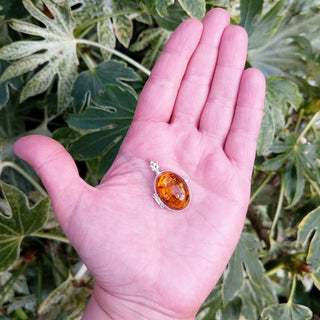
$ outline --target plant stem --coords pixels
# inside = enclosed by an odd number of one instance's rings
[[[302,117],[304,113],[304,109],[300,109],[299,115],[296,123],[294,131],[294,135],[296,135],[300,125],[302,118]]]
[[[308,179],[309,183],[312,185],[319,197],[320,197],[320,189],[317,183],[317,182],[314,181],[310,179]]]
[[[14,169],[30,182],[44,197],[47,197],[48,195],[44,188],[40,187],[42,186],[34,180],[31,175],[29,175],[26,171],[16,164],[12,162],[8,161],[3,161],[5,162],[0,163],[0,176],[2,171],[5,167],[9,167]]]
[[[284,196],[284,185],[283,178],[282,176],[281,181],[280,193],[277,208],[275,214],[270,232],[270,241],[271,243],[273,238],[274,240],[276,226],[280,215],[283,204]]]
[[[260,185],[252,195],[250,199],[249,204],[252,203],[252,202],[256,197],[262,190],[265,185],[269,182],[273,174],[273,172],[270,172],[263,181]]]
[[[146,68],[137,62],[126,55],[118,51],[108,47],[100,44],[96,42],[84,39],[76,39],[75,41],[80,44],[84,44],[100,48],[101,49],[105,50],[117,56],[134,66],[138,69],[144,73],[148,76],[150,75],[151,71]]]
[[[48,239],[57,241],[62,242],[68,244],[70,244],[70,241],[65,237],[57,235],[47,233],[43,232],[37,232],[30,235],[35,237]]]
[[[41,305],[42,299],[42,280],[43,272],[42,261],[40,261],[37,266],[38,267],[37,274],[37,306],[39,307]]]
[[[320,111],[314,114],[314,115],[303,130],[300,134],[297,139],[297,141],[301,141],[299,140],[304,137],[308,130],[312,127],[313,123],[317,120],[317,118],[320,113]]]
[[[77,48],[77,52],[81,57],[90,71],[94,69],[96,66],[92,59],[86,54],[82,53],[80,49],[79,51],[79,48]]]
[[[284,264],[282,263],[277,266],[269,270],[264,273],[265,276],[270,276],[276,273],[280,270],[284,268]]]
[[[296,288],[296,276],[294,275],[293,277],[291,289],[290,294],[288,300],[287,304],[288,302],[288,304],[292,304],[293,302],[294,293]]]

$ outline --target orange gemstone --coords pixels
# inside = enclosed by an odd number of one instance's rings
[[[156,178],[155,185],[155,190],[158,196],[165,206],[173,210],[182,210],[186,208],[189,204],[190,200],[190,192],[187,184],[183,178],[176,174],[172,172],[165,171],[160,173]]]

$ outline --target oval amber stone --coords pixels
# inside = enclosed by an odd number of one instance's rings
[[[155,190],[158,196],[165,206],[173,210],[182,210],[186,208],[189,204],[190,200],[190,192],[187,184],[183,178],[176,174],[172,172],[166,171],[167,172],[162,172],[156,177],[155,186]]]

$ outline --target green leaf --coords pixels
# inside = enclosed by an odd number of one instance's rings
[[[81,136],[81,134],[71,128],[67,127],[61,127],[63,128],[58,128],[58,129],[54,131],[51,137],[60,143],[68,150],[72,142]]]
[[[219,315],[219,319],[223,320],[238,319],[240,318],[241,306],[241,301],[239,297],[237,297],[231,301],[223,306],[223,307],[218,314]]]
[[[203,304],[198,312],[196,319],[207,320],[216,319],[216,316],[217,312],[223,308],[223,302],[221,289],[219,287],[215,287],[208,298],[207,299]]]
[[[0,59],[13,60],[17,60],[8,67],[0,79],[0,83],[28,72],[39,69],[32,78],[25,86],[22,91],[20,100],[23,101],[32,96],[42,93],[47,90],[53,81],[56,75],[58,76],[58,104],[59,108],[63,108],[69,105],[70,94],[72,86],[77,74],[77,69],[78,61],[76,53],[76,42],[73,36],[73,29],[74,25],[69,7],[64,3],[59,4],[50,0],[42,0],[55,18],[51,19],[42,12],[29,0],[24,0],[23,3],[28,12],[37,20],[46,27],[43,27],[23,21],[17,20],[12,20],[11,27],[16,31],[45,39],[41,41],[28,40],[15,42],[0,49]]]
[[[294,0],[286,4],[286,8],[284,11],[284,1],[277,2],[271,10],[267,14],[262,17],[255,16],[254,19],[259,21],[256,25],[250,25],[249,32],[249,40],[248,61],[251,66],[258,68],[265,74],[266,78],[272,77],[285,76],[289,78],[294,78],[299,74],[307,75],[307,65],[304,58],[305,50],[301,45],[301,41],[296,41],[297,37],[303,37],[314,43],[320,40],[320,26],[319,22],[320,16],[319,5],[317,0],[306,1]],[[258,0],[242,0],[251,3],[257,3]],[[241,15],[248,15],[245,11]],[[249,11],[251,6],[247,6]],[[254,12],[258,11],[255,8]]]
[[[301,245],[306,245],[308,241],[310,241],[309,246],[307,257],[306,259],[308,264],[309,264],[315,273],[315,276],[317,280],[315,283],[319,285],[320,281],[320,206],[312,211],[306,216],[304,218],[300,223],[298,229],[297,242]]]
[[[301,167],[298,165],[293,161],[289,161],[286,165],[284,170],[283,172],[284,190],[285,196],[290,206],[292,206],[296,204],[301,198],[303,194],[305,182],[305,180],[302,173]]]
[[[131,123],[133,116],[137,99],[136,95],[132,93],[132,90],[123,90],[116,86],[107,85],[103,94],[95,98],[93,101],[100,108],[89,108],[81,114],[77,115],[71,115],[67,121],[70,126],[79,129],[96,129],[110,126],[109,129],[86,134],[75,140],[70,147],[70,153],[77,158],[86,160],[95,158],[109,151],[123,139]]]
[[[243,280],[243,285],[240,290],[238,295],[242,302],[241,315],[246,319],[259,319],[259,316],[262,310],[269,305],[277,303],[277,297],[274,291],[273,284],[269,277],[264,276],[262,283],[258,285],[249,278]]]
[[[165,16],[167,13],[167,7],[173,4],[174,2],[174,0],[155,0],[155,6],[157,11],[160,16]]]
[[[222,320],[239,319],[240,315],[241,307],[241,300],[237,297],[233,300],[228,303],[224,303],[222,297],[222,293],[219,285],[210,293],[209,297],[206,301],[201,307],[197,315],[196,320],[207,320],[218,319]]]
[[[25,9],[21,0],[9,0],[11,1],[5,0],[0,0],[0,21],[4,20],[17,19],[21,19],[25,18],[28,14],[28,13]]]
[[[120,16],[114,18],[113,21],[114,28],[116,36],[119,41],[124,47],[128,48],[133,34],[133,26],[132,19],[127,16]]]
[[[45,319],[53,312],[57,312],[56,308],[58,308],[58,314],[67,309],[72,310],[73,312],[79,308],[82,309],[84,305],[78,302],[83,301],[90,295],[86,287],[79,285],[74,285],[77,281],[70,275],[65,281],[49,294],[46,298],[41,304],[38,310],[39,316]],[[80,279],[85,283],[88,283],[89,279],[87,278]],[[57,320],[57,316],[53,318]]]
[[[263,5],[263,1],[255,0],[241,0],[240,2],[240,6],[241,20],[240,25],[244,27],[249,35],[254,31],[255,27],[253,24],[253,22],[258,13],[261,13]]]
[[[148,48],[148,51],[144,55],[144,57],[141,63],[147,68],[152,68],[158,58],[169,38],[172,32],[166,30],[162,28],[152,28],[142,31],[134,44],[130,46],[130,50],[135,52],[136,51],[140,51]]]
[[[173,5],[170,8],[170,9],[165,16],[161,16],[157,14],[154,14],[153,16],[157,23],[159,27],[172,32],[173,31],[177,28],[180,23],[189,18],[187,14],[180,5],[178,1],[175,1]]]
[[[302,96],[297,85],[288,80],[270,78],[267,82],[267,86],[263,118],[257,144],[257,154],[261,155],[268,151],[276,134],[283,129],[285,123],[285,119],[291,107],[298,110],[303,100]]]
[[[269,149],[272,144],[273,139],[275,134],[275,125],[273,119],[272,113],[270,108],[267,104],[267,100],[266,100],[264,108],[262,120],[258,138],[257,143],[257,155],[261,155]]]
[[[14,298],[16,294],[23,295],[27,295],[29,292],[26,277],[22,274],[13,274],[7,270],[0,273],[0,289],[1,287],[0,299],[3,305],[14,300]],[[13,284],[11,287],[10,283],[11,281],[11,284],[13,280]]]
[[[111,19],[106,19],[106,20],[99,22],[98,21],[97,27],[98,39],[100,44],[107,47],[112,49],[115,48],[116,44],[116,37],[115,37],[113,25]],[[104,49],[100,49],[104,59],[109,60],[111,56],[111,54],[109,51]]]
[[[91,103],[91,99],[96,96],[102,93],[105,89],[104,84],[113,84],[118,86],[121,88],[130,88],[123,81],[136,81],[141,78],[131,69],[121,62],[111,60],[102,63],[94,69],[88,70],[80,73],[75,82],[71,93],[74,99],[73,104],[76,112],[80,112],[83,107]]]
[[[253,282],[259,286],[262,284],[263,278],[263,268],[261,263],[258,257],[258,249],[261,248],[261,244],[258,243],[252,235],[246,233],[242,233],[240,240],[230,260],[227,268],[224,274],[223,299],[225,303],[229,302],[234,299],[234,298],[240,289],[243,283],[243,276],[244,270],[249,277]]]
[[[93,103],[97,106],[101,108],[105,108],[106,110],[110,110],[109,107],[111,107],[113,111],[110,115],[110,118],[117,119],[119,112],[123,111],[133,116],[135,109],[137,101],[137,96],[132,87],[109,84],[104,86],[104,90],[102,94],[93,98]]]
[[[270,171],[276,170],[283,166],[286,161],[291,157],[293,152],[294,152],[295,145],[297,144],[297,138],[292,134],[286,136],[282,135],[281,138],[284,140],[278,141],[274,141],[271,148],[270,147],[270,151],[276,153],[277,153],[281,154],[273,158],[267,159],[263,164],[263,170]]]
[[[116,122],[121,122],[122,125],[125,121],[126,122],[130,123],[132,119],[132,113],[125,109],[117,108],[119,109],[111,109],[107,110],[95,107],[88,107],[85,111],[80,114],[70,115],[67,121],[68,125],[73,128],[80,129],[88,130],[101,129],[112,125]]]
[[[312,311],[308,308],[304,306],[296,304],[291,304],[287,303],[289,304],[282,304],[272,305],[263,310],[262,315],[262,320],[307,320],[312,318]]]
[[[284,79],[268,79],[267,81],[266,104],[269,105],[272,111],[276,132],[282,130],[285,124],[285,117],[287,116],[290,109],[292,106],[297,112],[303,100],[302,94],[300,93],[299,88],[296,84],[288,80]]]
[[[129,126],[123,127],[118,130],[105,130],[97,132],[90,133],[85,135],[74,141],[69,150],[72,156],[80,160],[87,160],[92,159],[99,156],[110,149],[112,146],[119,138],[123,138]]]
[[[182,8],[187,12],[190,17],[202,20],[205,14],[206,10],[206,4],[205,0],[178,0]]]
[[[68,3],[71,7],[75,3],[80,5],[80,7],[72,12],[72,15],[76,23],[77,27],[81,26],[90,21],[94,19],[99,18],[103,16],[111,14],[113,11],[113,0],[76,0],[78,1],[71,0],[67,0]]]
[[[97,23],[97,34],[99,43],[102,45],[112,49],[116,46],[116,39],[113,28],[113,24],[110,16],[114,13],[116,13],[114,9],[114,5],[112,0],[79,0],[75,3],[81,6],[73,11],[72,15],[76,23],[77,29],[75,34],[79,37],[79,36],[83,37],[82,32],[86,33],[92,26],[90,22],[99,20]],[[101,52],[105,60],[109,60],[111,55],[109,51],[102,49],[101,48]],[[69,4],[72,6],[75,2],[72,0],[68,0]]]
[[[13,78],[15,79],[8,80],[0,84],[0,109],[8,102],[9,98],[9,87],[11,87],[15,89],[16,90],[21,88],[22,84],[22,82],[20,78]],[[0,60],[0,77],[10,65],[10,63],[4,60]]]
[[[316,140],[311,143],[303,143],[297,139],[297,138],[294,134],[280,135],[282,140],[278,141],[274,141],[270,149],[271,152],[279,154],[273,158],[268,159],[263,163],[262,167],[264,171],[270,171],[277,170],[284,166],[283,174],[285,195],[289,205],[292,206],[300,200],[302,196],[306,179],[318,183],[320,175],[320,170],[317,162],[320,154],[320,142]]]
[[[282,14],[284,7],[284,0],[278,1],[271,10],[264,15],[258,22],[254,23],[256,19],[258,14],[262,11],[263,1],[257,0],[241,0],[240,11],[241,9],[241,20],[240,24],[247,30],[249,38],[248,48],[253,49],[265,44],[275,33],[283,18],[281,14]]]
[[[27,197],[17,188],[0,182],[1,188],[8,205],[10,217],[6,216],[0,214],[0,271],[5,270],[15,263],[19,257],[21,243],[24,237],[38,231],[42,228],[46,221],[50,202],[49,198],[45,198],[37,203],[34,207],[30,208],[28,205]]]

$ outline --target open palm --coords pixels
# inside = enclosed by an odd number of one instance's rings
[[[158,61],[140,96],[133,122],[116,159],[98,187],[90,187],[79,176],[75,163],[61,145],[47,137],[31,136],[23,138],[16,143],[15,152],[34,167],[49,192],[58,221],[95,279],[95,290],[84,319],[192,319],[200,306],[221,275],[239,239],[245,216],[249,198],[251,173],[255,154],[256,141],[262,115],[265,86],[264,78],[258,70],[250,69],[243,71],[246,57],[247,35],[241,27],[229,26],[229,15],[224,10],[214,9],[208,13],[202,22],[192,19],[183,22],[173,34]],[[191,204],[185,211],[175,212],[160,208],[152,197],[155,173],[149,168],[149,160],[159,161],[160,170],[170,170],[188,179],[191,195]]]

